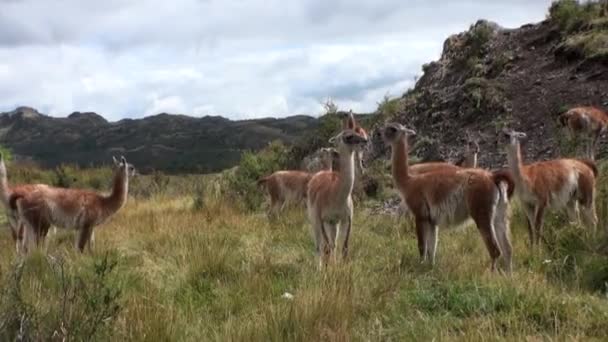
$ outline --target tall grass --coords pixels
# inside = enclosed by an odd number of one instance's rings
[[[607,301],[608,262],[603,228],[595,235],[553,214],[547,219],[546,238],[550,245],[533,252],[527,247],[527,232],[520,213],[516,210],[513,216],[515,272],[512,278],[489,273],[489,258],[475,227],[441,231],[437,264],[433,267],[420,264],[412,226],[407,219],[370,214],[365,202],[359,203],[354,221],[350,263],[332,265],[322,273],[318,271],[308,224],[302,208],[294,208],[270,223],[262,211],[244,211],[234,198],[213,190],[215,180],[187,178],[169,184],[187,184],[199,194],[172,195],[176,190],[148,197],[132,198],[113,220],[98,229],[94,254],[79,255],[73,248],[73,232],[63,231],[50,237],[46,252],[22,259],[15,255],[9,234],[4,230],[0,235],[0,336],[4,339],[134,340],[139,341],[190,340],[296,341],[405,340],[459,339],[468,340],[559,340],[602,339],[608,335],[608,305]],[[607,189],[602,184],[597,207],[605,208]]]

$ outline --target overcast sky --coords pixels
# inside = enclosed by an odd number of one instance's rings
[[[0,0],[0,112],[27,104],[53,116],[64,116],[74,111],[96,111],[111,120],[168,112],[195,115],[222,115],[234,119],[322,112],[320,102],[329,96],[342,108],[363,112],[374,110],[384,94],[399,95],[411,86],[423,63],[438,58],[444,39],[451,34],[462,31],[479,18],[492,20],[507,28],[544,19],[550,0],[202,0]]]

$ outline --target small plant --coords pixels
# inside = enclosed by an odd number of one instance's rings
[[[99,259],[94,260],[92,266],[79,271],[68,265],[63,259],[47,258],[40,255],[12,265],[11,276],[2,285],[2,295],[0,299],[0,339],[5,340],[31,341],[36,340],[91,340],[109,338],[114,328],[114,322],[121,310],[120,301],[122,291],[114,283],[114,273],[119,261],[114,257],[106,254]],[[46,301],[44,306],[36,304],[41,300]]]
[[[193,201],[192,205],[192,209],[195,211],[199,211],[203,209],[205,205],[205,188],[203,184],[197,183],[194,189],[194,193],[192,197]]]
[[[65,188],[71,188],[76,181],[77,183],[76,171],[78,170],[73,167],[65,165],[61,165],[56,168],[54,172],[55,174],[55,179],[53,183],[54,186]]]
[[[257,209],[261,205],[263,198],[263,193],[257,185],[257,180],[262,177],[284,168],[289,158],[290,150],[283,145],[279,140],[271,143],[261,151],[256,153],[248,151],[244,153],[238,166],[233,172],[226,174],[226,178],[230,192],[243,200],[245,207],[251,210]]]
[[[506,111],[507,101],[503,90],[498,83],[479,77],[474,77],[465,81],[463,88],[465,98],[472,109],[469,115],[481,115],[491,113],[502,113]]]
[[[595,18],[599,17],[601,12],[601,4],[597,1],[589,1],[582,3],[576,0],[558,0],[553,2],[549,10],[549,18],[555,22],[563,32],[571,32],[579,30],[583,28],[591,22]]]

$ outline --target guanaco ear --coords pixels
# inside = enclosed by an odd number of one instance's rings
[[[415,130],[407,128],[408,127],[402,126],[401,125],[401,129],[406,135],[411,136],[415,136],[417,134]]]
[[[124,156],[121,156],[121,163],[126,166],[127,164],[127,162]]]
[[[119,164],[119,163],[115,156],[112,156],[113,161],[114,165],[118,166]]]
[[[356,125],[355,118],[354,120],[354,115],[351,108],[348,113],[347,122],[346,128],[351,129],[355,129]]]

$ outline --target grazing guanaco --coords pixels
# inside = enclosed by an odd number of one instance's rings
[[[103,195],[92,191],[81,189],[67,189],[41,185],[34,191],[24,194],[13,194],[10,199],[19,214],[19,218],[25,227],[24,247],[28,253],[34,245],[38,245],[45,237],[46,232],[43,225],[47,222],[57,227],[77,230],[76,247],[81,253],[88,244],[90,250],[90,241],[95,227],[105,222],[125,205],[128,196],[129,178],[136,170],[122,156],[120,162],[113,158],[115,167],[111,194]]]
[[[294,171],[296,170],[286,171],[285,170],[275,172],[268,176],[262,178],[257,181],[257,185],[265,187],[269,195],[270,203],[269,215],[273,216],[279,213],[287,204],[297,204],[305,201],[307,193],[307,184],[316,172]],[[322,164],[312,168],[315,169],[327,170],[332,171],[333,165],[333,160],[338,152],[333,148],[321,148],[318,152],[315,158],[315,164]]]
[[[307,185],[313,175],[312,173],[301,171],[289,170],[291,171],[277,171],[268,176],[262,178],[257,181],[258,186],[265,187],[270,197],[270,204],[269,215],[273,216],[277,214],[288,204],[294,204],[301,203],[305,200]]]
[[[352,130],[359,135],[363,137],[367,140],[369,139],[366,131],[359,124],[355,119],[353,111],[349,110],[348,112],[340,112],[343,120],[343,131],[348,129]],[[360,147],[355,153],[355,162],[360,173],[360,174],[364,174],[363,157],[363,151]]]
[[[515,190],[526,214],[528,222],[529,236],[531,245],[538,244],[542,236],[544,211],[549,208],[558,209],[567,208],[567,213],[571,220],[577,219],[577,204],[581,207],[583,223],[588,227],[595,230],[597,219],[595,208],[595,186],[597,174],[597,169],[594,161],[583,159],[560,159],[531,163],[524,166],[521,154],[520,140],[526,137],[525,133],[504,129],[503,133],[510,139],[507,149],[508,162],[515,182]]]
[[[315,241],[317,254],[320,258],[320,266],[326,264],[341,239],[342,241],[342,254],[345,259],[348,255],[349,241],[352,224],[353,207],[352,194],[355,178],[354,153],[369,141],[366,137],[357,133],[353,130],[347,129],[330,139],[330,143],[335,143],[340,157],[340,168],[338,172],[332,171],[322,171],[315,174],[308,184],[307,204],[308,214]]]
[[[438,226],[446,226],[459,225],[469,218],[474,220],[486,246],[491,259],[491,271],[496,270],[497,263],[502,254],[505,261],[505,271],[511,272],[512,249],[509,234],[509,197],[513,190],[513,181],[507,172],[491,172],[480,169],[458,169],[448,168],[417,175],[409,173],[407,137],[416,132],[397,123],[390,123],[383,130],[383,138],[392,148],[392,172],[395,185],[415,218],[419,252],[423,262],[429,260],[434,264],[438,238]]]
[[[38,184],[26,184],[9,186],[6,167],[3,156],[0,152],[0,195],[2,200],[2,204],[5,208],[7,219],[7,224],[11,232],[11,235],[15,244],[16,250],[18,253],[22,251],[23,233],[24,228],[22,223],[19,220],[17,211],[15,207],[15,203],[10,201],[11,197],[16,198],[37,190],[40,185]],[[41,222],[41,229],[46,234],[50,226],[47,222]]]
[[[571,138],[575,138],[577,135],[582,137],[585,142],[585,157],[594,160],[601,134],[605,132],[608,125],[608,114],[599,108],[588,106],[586,107],[577,107],[569,110],[559,116],[559,122],[564,126],[568,128]]]

